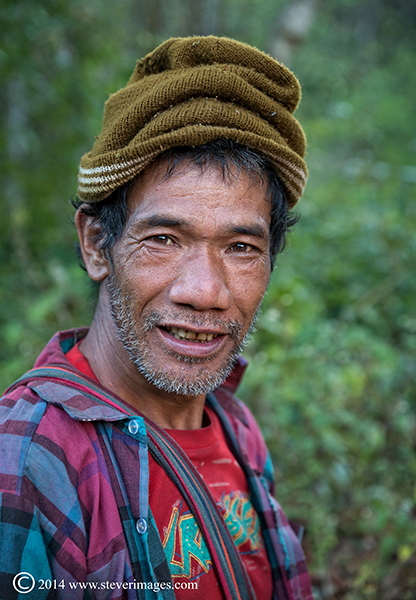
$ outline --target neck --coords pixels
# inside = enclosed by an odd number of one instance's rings
[[[201,428],[204,411],[205,395],[194,397],[166,393],[160,390],[146,380],[129,358],[127,353],[118,337],[114,322],[110,315],[107,297],[101,291],[99,300],[89,332],[80,345],[80,350],[86,358],[100,383],[105,387],[150,419],[161,428],[168,429],[189,430]]]

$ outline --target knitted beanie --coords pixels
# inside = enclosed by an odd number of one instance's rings
[[[102,130],[91,151],[82,157],[79,172],[78,195],[81,201],[92,202],[102,200],[118,187],[132,179],[166,149],[181,146],[196,147],[218,138],[227,138],[253,149],[266,158],[277,173],[286,193],[289,208],[293,207],[301,197],[306,183],[307,169],[304,160],[306,141],[301,125],[292,115],[300,101],[300,85],[295,76],[283,65],[257,49],[231,39],[211,36],[168,39],[138,63],[127,85],[111,96],[105,104]]]

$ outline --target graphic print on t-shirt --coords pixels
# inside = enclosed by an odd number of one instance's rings
[[[180,510],[183,504],[182,501],[178,506],[174,506],[163,543],[164,550],[169,564],[172,577],[184,577],[189,579],[203,573],[207,573],[212,565],[212,563],[209,552],[193,514],[189,510],[181,514]],[[191,557],[199,563],[199,567],[192,564]]]
[[[246,494],[239,492],[232,492],[229,494],[224,494],[219,505],[221,507],[224,520],[233,539],[237,548],[242,552],[242,547],[248,542],[248,549],[243,548],[243,552],[253,554],[259,551],[261,548],[259,520],[258,516]]]
[[[181,514],[182,503],[173,507],[170,520],[163,541],[163,545],[172,577],[194,578],[208,572],[212,566],[210,555],[204,539],[192,512],[187,510]],[[247,495],[241,492],[232,492],[223,495],[219,505],[229,531],[240,553],[247,554],[255,554],[261,550],[261,542],[258,516],[253,507]],[[196,565],[192,560],[196,561]]]

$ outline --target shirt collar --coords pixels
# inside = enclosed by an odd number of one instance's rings
[[[125,419],[134,414],[134,409],[119,399],[120,406],[112,406],[109,402],[104,403],[86,395],[77,390],[55,381],[35,381],[28,386],[33,390],[43,399],[49,403],[60,406],[74,419],[86,421],[93,421],[97,420],[114,421]],[[34,366],[35,368],[50,365],[61,365],[73,369],[72,365],[66,358],[65,354],[79,341],[85,337],[89,329],[85,327],[58,332],[53,336],[38,358]],[[248,363],[244,358],[239,357],[234,369],[224,383],[219,389],[220,393],[224,391],[229,399],[231,410],[234,403],[230,401],[240,383]],[[236,404],[235,411],[240,412]]]

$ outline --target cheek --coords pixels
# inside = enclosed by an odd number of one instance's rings
[[[231,278],[231,286],[235,305],[244,316],[251,321],[252,317],[259,307],[266,292],[269,283],[270,275],[270,269],[265,265],[260,268],[253,269],[250,273],[238,274],[234,272]]]
[[[118,265],[116,269],[118,277],[123,277],[130,287],[140,291],[145,297],[149,294],[158,293],[168,286],[172,280],[179,258],[172,253],[152,252],[145,248],[132,249],[128,246],[126,250],[120,254],[114,262]]]
[[[134,302],[139,310],[155,299],[163,296],[167,288],[167,285],[165,279],[151,270],[144,270],[137,273],[130,273],[124,280],[123,289]]]
[[[167,264],[169,262],[160,257],[157,260],[146,251],[141,248],[135,248],[128,244],[125,248],[121,248],[118,253],[113,255],[113,269],[116,279],[124,288],[135,296],[135,298],[141,297],[144,299],[159,293],[169,284],[168,279],[169,275],[172,271]]]

